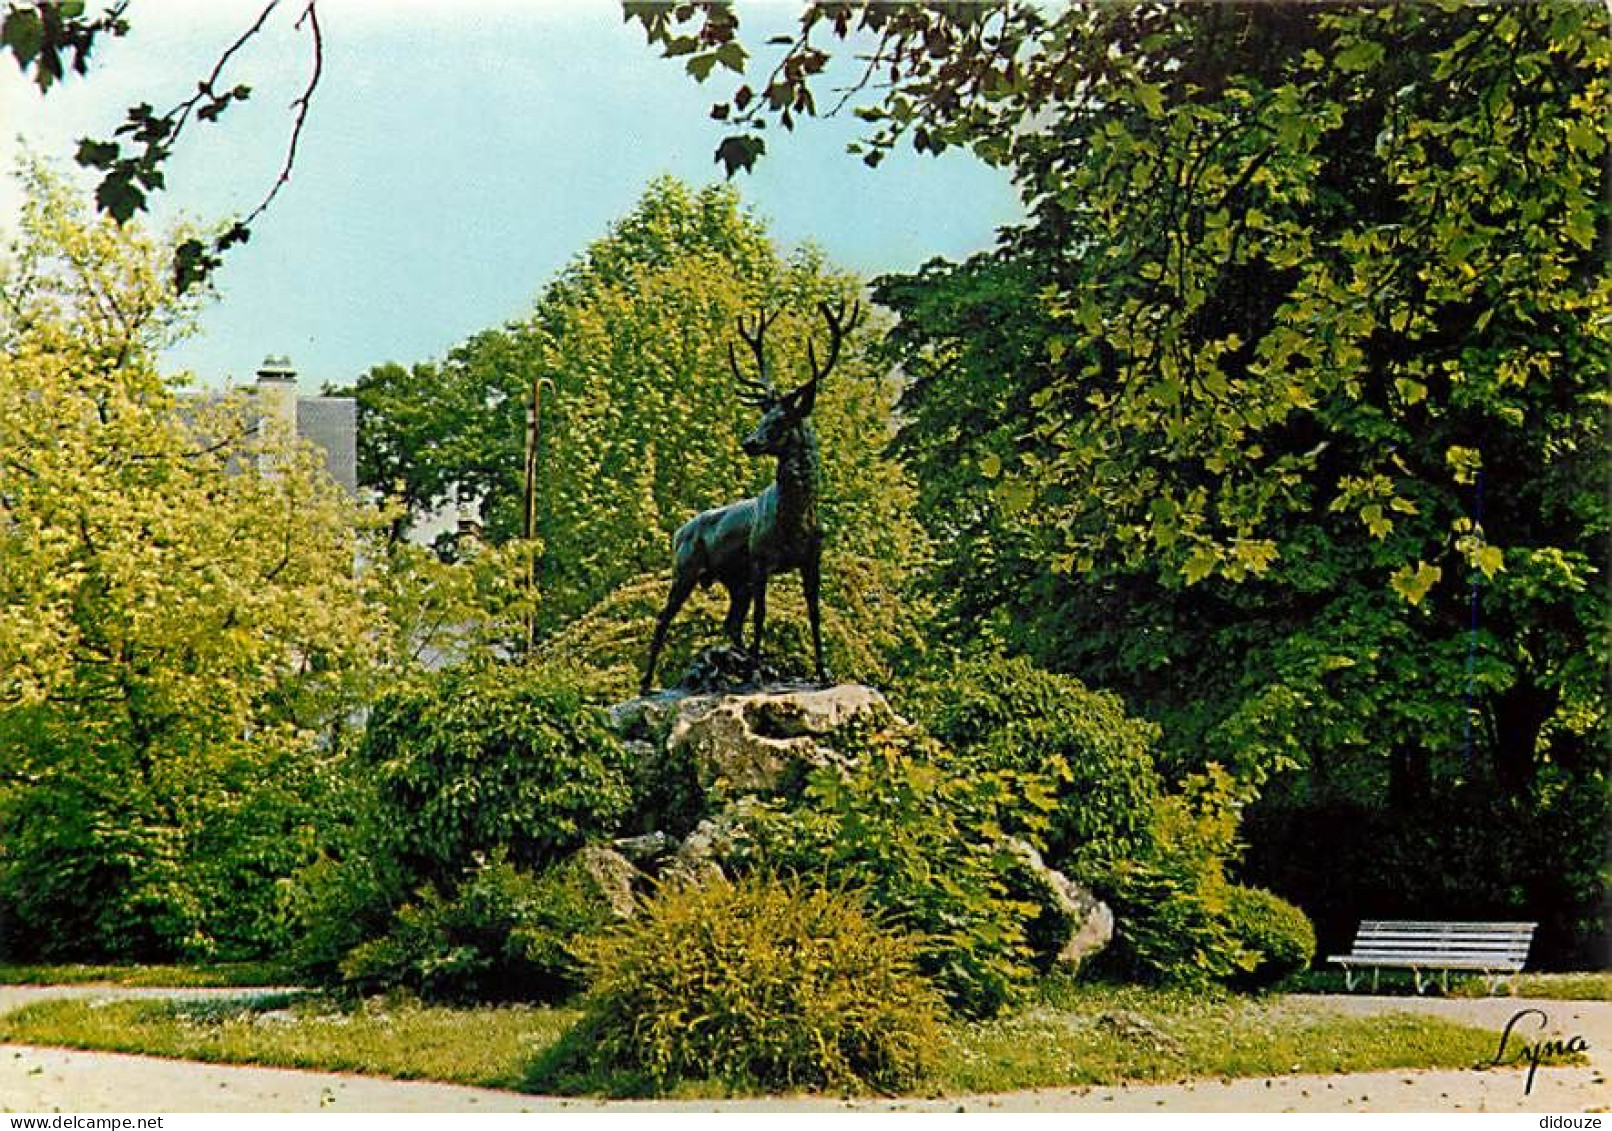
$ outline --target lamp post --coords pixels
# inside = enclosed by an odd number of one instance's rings
[[[541,420],[541,390],[547,378],[540,374],[533,377],[530,400],[526,412],[526,430],[523,477],[523,510],[522,537],[528,543],[527,576],[528,601],[526,643],[528,655],[536,649],[537,621],[534,596],[537,588],[537,555],[534,543],[537,537],[537,490]]]

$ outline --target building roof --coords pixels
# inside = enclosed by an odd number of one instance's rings
[[[358,490],[356,441],[357,425],[356,401],[352,398],[334,397],[297,397],[296,428],[298,435],[310,441],[323,451],[327,470],[334,480],[355,496]]]

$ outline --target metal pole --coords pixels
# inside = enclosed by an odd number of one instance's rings
[[[524,479],[523,537],[529,543],[535,540],[537,532],[537,481],[540,432],[541,376],[533,379],[531,401],[528,407]],[[533,599],[537,581],[537,568],[535,548],[529,545],[526,585],[528,593],[528,602],[526,643],[528,655],[535,651],[538,627]]]
[[[534,538],[536,525],[536,475],[537,457],[536,452],[538,420],[538,386],[534,383],[531,403],[527,406],[526,419],[526,429],[523,476],[524,507],[522,537],[528,540]]]

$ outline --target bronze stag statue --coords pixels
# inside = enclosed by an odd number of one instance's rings
[[[842,342],[861,316],[859,302],[847,313],[843,300],[837,307],[818,305],[829,332],[827,359],[820,367],[812,343],[807,346],[810,380],[784,395],[772,383],[763,343],[765,333],[776,317],[759,311],[752,330],[741,317],[737,331],[756,358],[757,378],[743,376],[732,343],[728,344],[729,362],[744,402],[764,412],[758,426],[741,444],[745,454],[755,457],[770,455],[778,459],[775,482],[757,496],[700,513],[677,530],[672,538],[674,577],[666,604],[659,616],[641,686],[642,694],[650,693],[659,654],[670,624],[695,588],[720,583],[730,596],[723,629],[738,651],[744,653],[743,627],[747,611],[754,607],[754,645],[749,655],[751,672],[761,671],[767,582],[771,576],[798,570],[801,575],[812,640],[816,678],[823,684],[830,680],[823,659],[819,613],[822,535],[817,512],[818,454],[810,418],[819,384],[836,363]]]

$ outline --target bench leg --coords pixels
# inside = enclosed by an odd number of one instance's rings
[[[1373,994],[1377,994],[1380,974],[1380,967],[1373,967]]]
[[[1418,968],[1413,967],[1412,970],[1416,993],[1420,996],[1423,992],[1423,988],[1422,977]]]

